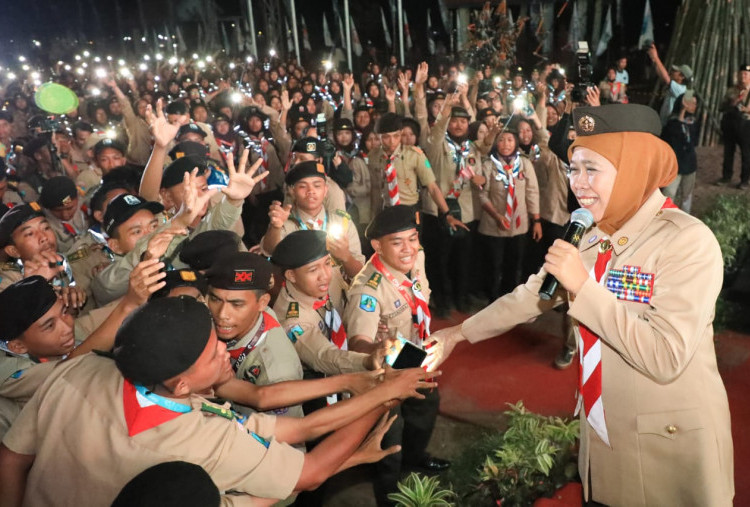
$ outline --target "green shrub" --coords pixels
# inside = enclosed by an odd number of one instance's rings
[[[399,482],[398,486],[399,492],[389,494],[388,499],[396,503],[397,507],[451,507],[455,504],[450,501],[455,499],[455,494],[449,489],[442,488],[438,477],[428,477],[416,473],[412,473],[403,480]]]
[[[724,194],[717,197],[714,203],[702,218],[703,222],[712,230],[719,244],[724,262],[725,270],[729,270],[738,267],[737,263],[743,260],[737,257],[747,246],[750,236],[750,198],[744,194],[734,195]]]

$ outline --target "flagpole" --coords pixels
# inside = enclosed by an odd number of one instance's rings
[[[348,70],[352,71],[352,60],[351,37],[350,15],[349,12],[349,0],[344,0],[344,9],[346,41],[347,57]]]
[[[399,27],[398,31],[399,37],[399,46],[400,64],[404,66],[404,40],[403,21],[403,17],[402,0],[397,0],[398,20]]]
[[[295,4],[295,0],[290,0],[291,9],[290,10],[292,21],[293,38],[296,56],[296,61],[299,66],[300,63],[300,55],[298,34],[297,29],[296,8]]]
[[[253,55],[257,58],[258,52],[255,29],[253,9],[252,5],[251,0],[247,0],[247,4],[249,23],[249,29],[251,33],[251,39]]]

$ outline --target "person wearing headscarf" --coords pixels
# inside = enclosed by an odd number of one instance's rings
[[[432,334],[426,366],[432,370],[441,364],[459,341],[477,342],[499,335],[568,300],[569,313],[578,323],[580,362],[579,402],[581,427],[579,466],[585,500],[608,505],[697,505],[730,506],[734,495],[732,439],[727,395],[718,370],[713,338],[714,306],[722,285],[723,265],[719,246],[709,227],[675,207],[659,190],[676,179],[678,164],[673,150],[658,137],[662,127],[657,112],[645,106],[619,104],[596,107],[578,107],[573,114],[578,137],[569,149],[571,188],[581,206],[590,212],[596,225],[580,237],[579,247],[558,239],[548,251],[541,272],[459,325]],[[559,288],[545,301],[538,293],[547,274],[557,277]]]

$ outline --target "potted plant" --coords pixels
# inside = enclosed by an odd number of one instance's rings
[[[398,507],[450,507],[455,505],[452,501],[456,495],[449,489],[443,489],[437,477],[428,477],[416,473],[412,473],[403,480],[399,482],[398,486],[399,492],[388,494],[389,500],[395,502]]]

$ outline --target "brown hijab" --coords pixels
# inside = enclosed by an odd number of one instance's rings
[[[569,160],[577,147],[585,147],[607,158],[617,170],[617,174],[611,196],[603,217],[597,225],[599,229],[610,235],[623,226],[640,208],[645,201],[659,188],[664,187],[673,181],[677,174],[678,165],[674,152],[670,146],[653,134],[644,132],[616,132],[585,136],[578,136],[568,150]]]

